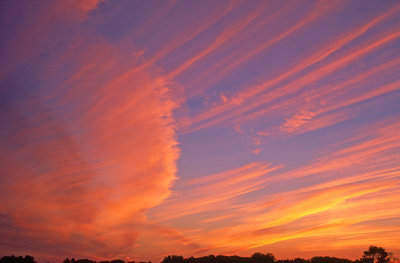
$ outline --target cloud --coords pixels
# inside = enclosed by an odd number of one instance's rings
[[[396,223],[398,219],[397,194],[400,185],[399,174],[398,155],[394,154],[399,149],[398,121],[392,118],[352,132],[349,136],[350,140],[345,140],[331,150],[309,164],[294,169],[257,163],[253,163],[217,174],[187,181],[184,185],[175,187],[175,196],[150,211],[153,219],[161,220],[165,224],[180,228],[184,236],[201,246],[202,250],[183,249],[183,254],[226,253],[234,252],[247,255],[262,248],[274,247],[274,251],[278,251],[287,243],[299,253],[303,253],[300,245],[319,238],[322,246],[309,247],[310,251],[327,251],[331,248],[348,248],[350,244],[359,247],[365,246],[365,240],[372,242],[384,237],[391,230],[392,235],[398,237],[399,229]],[[190,226],[180,227],[187,221],[191,222]],[[390,246],[390,238],[384,243]],[[282,185],[292,185],[288,189]],[[399,248],[392,245],[395,250]]]
[[[247,27],[262,14],[262,12],[265,7],[263,2],[261,5],[256,8],[249,14],[240,19],[233,24],[226,27],[215,39],[211,44],[183,63],[176,69],[172,72],[168,74],[168,78],[173,78],[180,74],[201,59],[222,46],[227,42],[235,37],[236,42],[237,40],[237,34],[241,32],[245,28]]]
[[[267,179],[269,173],[280,168],[271,164],[257,163],[250,163],[250,164],[216,174],[184,181],[180,181],[181,186],[176,186],[183,190],[178,195],[167,200],[160,206],[154,209],[151,214],[151,218],[156,218],[166,221],[175,218],[196,214],[214,209],[218,210],[222,205],[227,207],[235,198],[259,190]],[[192,204],[196,204],[195,208]]]
[[[13,73],[1,79],[1,107],[0,120],[2,124],[1,149],[1,199],[0,212],[3,216],[0,232],[4,238],[0,244],[2,253],[31,253],[41,259],[60,260],[65,257],[115,258],[134,254],[137,239],[141,230],[140,226],[146,223],[146,211],[171,195],[169,189],[176,178],[176,162],[179,152],[172,113],[178,104],[173,98],[172,84],[156,72],[137,69],[136,57],[130,49],[122,52],[118,45],[112,46],[100,36],[72,20],[80,18],[50,14],[32,26],[32,32],[42,32],[37,36],[30,34],[37,46],[33,49],[25,44],[19,44],[18,50],[29,50],[29,56],[36,64],[29,77],[14,78],[23,64],[10,65],[9,72]],[[69,44],[54,46],[51,56],[37,56],[54,43],[41,35],[55,35],[54,28],[43,22],[49,19],[55,19],[56,24],[64,22],[70,33],[56,38]],[[87,11],[94,8],[98,3],[86,2],[82,8]]]
[[[303,110],[297,114],[287,119],[285,123],[281,129],[286,132],[288,132],[290,133],[296,130],[300,127],[302,126],[310,120],[315,116],[315,113],[311,111],[307,111]]]
[[[227,103],[221,103],[198,114],[193,117],[189,127],[183,127],[183,132],[189,133],[198,130],[233,121],[245,122],[264,115],[278,107],[282,99],[286,99],[296,95],[306,87],[320,80],[328,77],[342,68],[345,68],[385,45],[397,39],[400,35],[391,29],[375,34],[371,35],[370,29],[378,26],[384,21],[393,16],[394,11],[391,9],[360,26],[333,40],[323,46],[318,46],[318,50],[312,50],[311,55],[301,58],[298,62],[293,64],[289,69],[257,85],[245,88],[241,88],[236,94],[226,98]],[[364,35],[368,35],[368,40],[357,44],[357,46],[349,49],[348,44]],[[315,17],[311,16],[305,20],[304,25],[313,20],[310,18],[318,18],[325,9],[315,9]],[[304,74],[297,74],[307,69],[311,69]],[[400,8],[398,5],[393,8],[396,10]],[[278,37],[276,41],[280,41],[282,37]],[[336,55],[333,59],[329,57],[335,54]],[[328,8],[326,9],[332,11],[332,9]]]

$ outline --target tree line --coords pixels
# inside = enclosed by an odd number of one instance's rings
[[[181,256],[174,255],[166,256],[161,263],[390,263],[390,262],[394,263],[395,260],[392,253],[386,251],[384,248],[375,246],[370,246],[368,250],[365,251],[360,259],[352,260],[333,257],[314,257],[310,259],[306,259],[298,258],[293,259],[277,260],[271,253],[263,254],[258,252],[254,253],[251,257],[229,256],[221,256],[223,255],[216,256],[212,255],[201,257],[195,258],[193,257],[185,258]]]
[[[323,257],[319,256],[308,259],[297,258],[293,259],[277,260],[272,254],[268,253],[264,254],[259,252],[254,253],[251,257],[212,255],[197,258],[193,257],[185,258],[183,256],[171,255],[166,256],[161,263],[394,263],[399,260],[395,259],[392,253],[386,251],[383,247],[371,246],[365,251],[360,259],[352,260],[333,257]],[[37,263],[32,256],[28,255],[24,256],[13,256],[5,256],[0,259],[0,263]],[[150,262],[138,262],[132,261],[126,262],[120,259],[108,261],[98,261],[98,262],[88,259],[78,259],[78,260],[66,258],[62,263],[152,263]]]

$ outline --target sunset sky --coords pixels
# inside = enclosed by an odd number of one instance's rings
[[[400,257],[400,2],[396,0],[297,0],[263,1],[245,0],[145,0],[20,1],[2,0],[0,7],[0,256],[30,254],[40,261],[60,262],[67,257],[101,260],[112,259],[161,261],[165,255],[200,256],[216,254],[249,256],[255,252],[270,253],[281,259],[299,257],[332,256],[356,259],[371,245],[381,246]]]

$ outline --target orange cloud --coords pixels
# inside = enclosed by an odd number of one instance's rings
[[[0,117],[3,124],[1,140],[1,197],[0,213],[1,218],[0,233],[7,240],[2,249],[3,253],[30,253],[46,259],[60,260],[66,256],[102,259],[133,255],[142,224],[146,224],[146,211],[171,195],[169,189],[176,178],[176,162],[179,152],[172,113],[178,105],[170,91],[171,85],[162,76],[151,71],[133,70],[137,65],[135,54],[122,56],[118,51],[118,45],[113,46],[92,33],[83,30],[63,40],[71,44],[63,49],[55,49],[52,57],[37,64],[38,73],[35,77],[44,84],[36,89],[27,89],[20,79],[2,79],[4,85],[15,88],[1,90],[2,109]],[[56,24],[64,22],[72,32],[77,25],[66,17],[56,13],[45,17],[33,25],[32,32],[45,32],[51,35],[55,29],[45,23],[49,19],[54,19]],[[40,48],[28,50],[34,56],[53,41],[38,37],[32,37]],[[16,91],[21,94],[17,99],[13,96]],[[86,11],[94,6],[83,6]]]
[[[185,250],[187,254],[224,253],[235,251],[240,254],[246,254],[264,247],[272,247],[277,251],[288,242],[299,244],[319,238],[324,242],[318,249],[329,251],[335,239],[335,249],[348,248],[350,244],[361,247],[365,246],[365,242],[375,242],[389,231],[397,238],[400,232],[395,220],[400,211],[397,206],[400,183],[399,178],[399,156],[394,153],[400,148],[398,132],[399,124],[397,120],[391,119],[354,132],[357,136],[349,135],[353,140],[342,142],[340,148],[324,155],[309,165],[286,171],[278,167],[268,172],[268,176],[262,175],[269,166],[264,166],[260,163],[254,163],[218,174],[190,181],[172,198],[153,210],[150,214],[157,218],[166,218],[165,224],[171,224],[178,228],[182,221],[176,218],[183,217],[191,222],[191,228],[181,228],[183,235],[198,244],[203,250],[190,249]],[[288,183],[292,180],[298,180],[293,190],[283,190],[272,193],[268,192],[283,183]],[[221,196],[231,198],[230,193],[251,194],[245,198],[235,199],[220,199]],[[258,187],[249,192],[242,192],[245,186],[254,186],[253,181]],[[393,225],[376,224],[382,220],[393,221]],[[310,251],[319,250],[310,246]],[[170,216],[163,211],[169,211]]]
[[[257,163],[252,163],[247,165],[218,174],[194,179],[182,183],[184,188],[189,189],[166,201],[158,208],[153,210],[151,218],[160,218],[164,220],[196,214],[221,207],[221,204],[227,205],[236,197],[256,191],[262,188],[262,185],[268,178],[267,174],[279,168],[269,164]],[[196,204],[195,208],[192,204]]]

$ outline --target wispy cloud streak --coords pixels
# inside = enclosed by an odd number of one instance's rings
[[[399,231],[398,225],[389,229],[383,226],[371,226],[368,222],[397,218],[399,210],[395,204],[400,184],[399,177],[399,156],[395,154],[399,150],[398,122],[391,120],[384,123],[376,123],[374,127],[369,127],[356,133],[363,134],[348,142],[342,142],[349,145],[330,153],[310,165],[285,172],[283,167],[276,167],[266,176],[256,178],[262,187],[253,190],[264,193],[223,203],[223,210],[218,211],[211,203],[220,201],[213,194],[214,185],[222,193],[230,193],[233,186],[236,192],[242,192],[243,183],[237,185],[230,182],[237,182],[235,173],[244,174],[238,178],[252,178],[253,173],[248,168],[256,164],[250,164],[241,168],[205,178],[195,179],[196,184],[188,184],[183,190],[178,192],[175,200],[165,202],[159,209],[168,211],[176,217],[182,217],[196,223],[198,230],[194,233],[188,231],[186,235],[211,251],[244,251],[291,240],[304,239],[311,240],[317,236],[325,236],[326,247],[330,246],[328,240],[333,236],[339,239],[347,237],[343,242],[337,240],[336,247],[346,246],[348,240],[362,246],[366,240],[374,240],[373,235],[381,236],[387,231]],[[270,187],[287,183],[293,180],[300,181],[295,189],[287,191],[283,190],[276,193],[269,193]],[[182,201],[192,195],[187,193],[196,193],[197,198],[186,204]],[[205,182],[209,190],[198,191]],[[205,208],[196,210],[202,203],[207,204]],[[192,203],[200,204],[194,209]],[[366,238],[364,240],[357,238],[362,235]],[[390,241],[386,240],[385,244],[390,245]],[[183,212],[186,208],[190,213]],[[207,235],[201,233],[207,230]],[[173,205],[174,201],[180,205]]]

